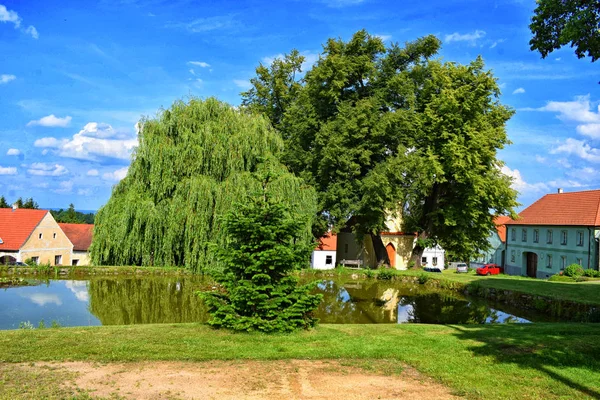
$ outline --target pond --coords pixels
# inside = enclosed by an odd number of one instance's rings
[[[80,326],[196,322],[206,321],[208,315],[195,292],[211,285],[207,280],[197,277],[161,277],[101,278],[95,277],[88,280],[63,280],[31,281],[32,285],[28,286],[0,289],[0,329],[17,329],[21,323],[28,322],[37,327],[42,320],[48,327],[53,321],[63,326]],[[315,313],[322,323],[346,324],[359,323],[400,323],[469,324],[550,321],[546,316],[516,309],[477,298],[466,297],[448,290],[426,288],[417,284],[408,284],[371,280],[361,281],[322,281],[314,291],[323,294],[323,301]]]

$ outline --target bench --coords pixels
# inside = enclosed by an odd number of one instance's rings
[[[361,268],[363,264],[363,261],[359,259],[349,260],[344,259],[340,261],[340,265],[344,266],[345,267],[357,268]]]

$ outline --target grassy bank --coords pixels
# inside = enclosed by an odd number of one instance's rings
[[[448,386],[457,394],[475,399],[538,398],[551,399],[600,397],[600,325],[582,324],[491,325],[483,326],[393,325],[323,325],[312,331],[288,335],[234,334],[213,330],[203,325],[187,324],[163,325],[109,326],[105,327],[4,331],[0,336],[0,360],[6,363],[42,361],[83,360],[105,362],[119,362],[153,360],[241,360],[330,359],[373,360],[386,359],[408,364]]]

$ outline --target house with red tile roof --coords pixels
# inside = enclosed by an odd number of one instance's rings
[[[71,265],[89,265],[90,263],[89,249],[92,241],[93,231],[94,225],[92,224],[57,223],[73,245],[73,249],[71,257]]]
[[[503,267],[505,266],[506,252],[505,248],[506,244],[506,223],[512,219],[508,216],[498,216],[493,220],[496,227],[490,234],[488,238],[488,242],[490,246],[488,250],[480,254],[471,264],[476,264],[471,267],[477,267],[484,264],[493,263]]]
[[[507,258],[505,272],[513,275],[546,278],[563,270],[570,264],[579,264],[585,269],[599,270],[598,241],[600,235],[600,190],[581,191],[565,193],[560,188],[558,193],[545,195],[521,212],[517,220],[506,222],[507,231],[506,252]]]
[[[322,270],[335,268],[336,264],[337,235],[329,232],[327,234],[320,238],[311,256],[311,267],[315,269],[320,269]]]
[[[10,208],[0,208],[0,263],[23,262],[29,259],[36,263],[48,263],[52,265],[71,265],[71,257],[73,245],[56,222],[49,211],[41,210]]]

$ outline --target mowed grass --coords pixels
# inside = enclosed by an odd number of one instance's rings
[[[79,360],[105,362],[121,362],[151,360],[178,360],[182,361],[227,360],[337,359],[359,361],[367,366],[369,361],[392,360],[410,365],[451,388],[455,394],[474,399],[571,399],[600,397],[600,325],[588,324],[542,324],[463,326],[413,325],[322,325],[314,330],[287,335],[236,334],[215,330],[201,324],[165,324],[5,331],[0,334],[0,361],[5,363]]]

